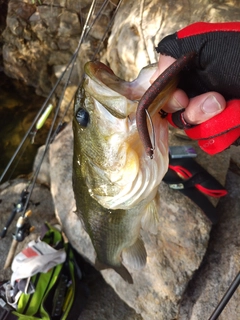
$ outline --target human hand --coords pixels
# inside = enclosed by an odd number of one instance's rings
[[[189,98],[186,93],[186,92],[181,89],[177,88],[172,95],[170,99],[164,107],[164,111],[168,113],[173,113],[183,109],[186,109],[183,113],[184,120],[191,125],[196,125],[208,120],[214,116],[218,114],[225,109],[226,105],[226,101],[224,97],[220,93],[216,92],[209,92],[201,94],[192,98]],[[159,75],[176,60],[170,56],[160,55],[158,64],[158,68],[152,77],[150,81],[152,83],[156,80]]]
[[[151,79],[153,81],[170,65],[177,59],[190,52],[195,52],[196,56],[191,64],[180,72],[178,89],[173,94],[168,103],[164,107],[164,111],[170,112],[167,118],[170,123],[186,129],[185,132],[192,138],[198,140],[200,147],[210,154],[214,154],[223,150],[230,146],[236,140],[240,137],[240,58],[238,53],[240,48],[240,22],[224,23],[204,23],[200,22],[190,25],[175,33],[164,38],[158,45],[157,50],[160,54],[158,69]],[[181,119],[181,126],[179,126],[179,119]],[[176,113],[173,112],[185,109]],[[198,125],[192,128],[191,125]]]

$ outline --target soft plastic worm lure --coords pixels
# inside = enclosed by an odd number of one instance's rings
[[[147,123],[147,115],[146,111],[151,104],[161,91],[165,89],[165,88],[174,77],[177,76],[182,69],[189,64],[196,55],[196,52],[191,52],[182,56],[166,69],[153,83],[144,94],[139,102],[136,115],[136,119],[137,127],[139,134],[141,140],[148,156],[152,159],[154,151],[148,130]]]

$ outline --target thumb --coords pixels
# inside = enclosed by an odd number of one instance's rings
[[[209,92],[195,97],[189,100],[189,103],[185,110],[183,114],[185,121],[190,124],[195,124],[193,125],[199,124],[209,119],[218,114],[224,110],[226,106],[226,102],[223,96],[220,94],[216,92]]]

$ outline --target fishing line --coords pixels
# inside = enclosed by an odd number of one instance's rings
[[[90,14],[87,18],[82,32],[85,32],[85,34],[82,33],[83,35],[82,39],[79,40],[80,44],[82,43],[83,39],[87,37],[91,29],[96,22],[100,16],[101,13],[105,8],[109,2],[109,0],[105,0],[101,7],[100,8],[96,16],[90,25],[88,27],[88,21],[90,20],[92,13],[94,9],[91,10]],[[68,77],[67,81],[63,90],[63,92],[60,98],[62,102],[65,92],[65,91],[69,83],[73,69],[74,65],[74,63],[71,68],[70,73]],[[62,120],[66,114],[73,100],[77,90],[75,90],[75,93],[74,93],[70,102],[67,106],[64,113],[59,122],[58,128],[60,124],[61,126],[62,124]],[[55,136],[57,132],[58,127],[53,134]],[[78,50],[77,53],[79,52],[80,46],[78,46]],[[96,1],[93,6],[95,7]],[[75,61],[77,57],[77,55],[76,54]],[[54,138],[55,137],[52,137],[52,141]],[[80,83],[80,85],[82,81],[81,79]]]
[[[109,32],[110,28],[112,25],[116,15],[123,1],[124,0],[120,0],[118,3],[118,4],[109,23],[108,24],[104,34],[98,46],[93,55],[92,59],[95,60],[97,54],[99,53],[101,46],[103,43],[106,37]]]
[[[26,211],[36,182],[42,163],[49,147],[51,141],[51,137],[54,125],[56,121],[60,108],[66,88],[69,83],[70,77],[79,51],[86,31],[87,30],[87,26],[93,11],[94,7],[96,3],[96,0],[93,0],[86,19],[81,35],[79,41],[77,48],[71,60],[72,66],[67,80],[65,84],[64,89],[57,106],[55,112],[53,120],[46,139],[44,151],[40,159],[39,165],[37,167],[33,176],[33,177],[30,189],[29,187],[29,192],[23,209],[22,216],[24,217]],[[64,73],[65,75],[66,70],[66,68]],[[70,66],[70,63],[67,65]]]
[[[64,124],[63,120],[67,113],[75,97],[75,94],[74,94],[71,99],[67,106],[68,107],[66,107],[64,112],[59,120],[58,124],[51,138],[50,144],[51,143],[52,143],[58,133],[61,131]]]
[[[82,43],[84,38],[89,33],[89,29],[88,24],[93,12],[94,8],[96,4],[96,0],[94,0],[91,5],[80,37],[78,45],[75,51],[66,67],[57,81],[54,86],[38,113],[34,119],[30,127],[23,138],[7,166],[4,171],[0,179],[0,183],[12,164],[29,135],[30,135],[35,124],[39,122],[41,118],[45,118],[41,122],[41,127],[45,120],[48,107],[46,107],[50,99],[55,92],[56,88],[62,80],[67,71],[71,68],[66,82],[65,83],[64,89],[57,106],[55,112],[54,118],[51,125],[45,144],[45,148],[43,153],[38,164],[34,173],[31,178],[28,182],[26,189],[28,193],[22,212],[22,217],[24,217],[37,179],[42,163],[47,152],[50,144],[52,142],[58,131],[60,126],[62,126],[62,120],[66,114],[73,100],[75,95],[73,95],[71,100],[66,108],[64,113],[61,118],[58,125],[55,130],[53,134],[52,134],[64,95],[66,89],[70,81],[71,76],[75,63],[77,57]],[[94,55],[96,55],[100,49],[101,45],[105,38],[111,26],[115,16],[123,0],[120,0],[115,10],[111,20],[107,27],[100,44],[96,50]],[[93,26],[99,16],[101,12],[105,7],[109,1],[105,1],[101,7],[96,17],[91,25],[91,27]],[[20,159],[24,152],[26,148],[20,153]],[[13,169],[11,176],[14,171]]]
[[[10,180],[18,165],[23,155],[30,143],[30,139],[28,139],[28,141],[22,149],[18,156],[18,158],[15,164],[12,169],[12,170],[9,175],[7,181],[9,181]]]
[[[96,16],[90,26],[87,26],[88,22],[89,19],[90,21],[90,16],[88,20],[88,17],[85,23],[86,26],[85,38],[87,37],[91,29],[96,22],[99,17],[101,13],[105,8],[110,1],[109,0],[105,0],[101,7],[100,8]],[[56,136],[58,129],[58,127],[62,125],[63,124],[62,121],[64,118],[74,99],[75,95],[74,93],[71,100],[72,101],[70,101],[65,109],[65,110],[54,133],[53,134],[52,140],[54,140],[55,135]],[[63,99],[66,88],[69,83],[69,82],[74,65],[72,65],[71,69],[70,74],[66,83],[68,84],[64,86],[63,94],[61,95],[61,99]],[[101,44],[104,40],[104,37],[105,39],[107,33],[105,32],[100,42]],[[110,22],[107,27],[111,26],[113,20],[115,16],[114,14]],[[114,11],[118,10],[119,6],[117,6],[117,7]],[[92,59],[93,59],[97,52],[95,52]],[[82,81],[81,79],[81,81],[80,84]],[[77,89],[75,92],[76,93]]]
[[[110,1],[109,0],[105,0],[103,4],[101,6],[96,16],[93,20],[91,24],[87,27],[87,31],[86,32],[85,37],[87,37],[89,33],[91,30],[91,29],[100,16],[101,13],[105,8]]]
[[[57,87],[62,80],[65,74],[72,63],[74,64],[75,61],[82,43],[83,38],[86,31],[89,20],[96,2],[96,0],[93,0],[90,8],[88,14],[86,21],[84,25],[78,45],[75,51],[67,65],[61,75],[56,82],[50,93],[43,104],[33,121],[25,135],[18,146],[16,150],[5,169],[2,174],[0,178],[0,183],[1,183],[6,174],[13,162],[23,145],[25,141],[28,137],[32,130],[34,126],[40,117],[47,105],[50,99],[55,92]]]
[[[34,126],[40,117],[48,103],[50,99],[56,90],[56,89],[60,82],[63,78],[66,72],[74,58],[75,52],[74,54],[63,72],[55,84],[53,88],[48,96],[37,114],[34,119],[28,130],[18,146],[16,150],[5,169],[2,174],[0,178],[0,183],[1,183],[6,174],[13,162],[23,145],[26,140],[31,132]]]

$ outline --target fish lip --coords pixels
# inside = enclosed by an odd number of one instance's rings
[[[128,99],[129,100],[133,101],[136,99],[132,99],[132,92],[136,90],[134,90],[134,85],[132,82],[126,81],[122,79],[115,75],[111,68],[110,68],[101,62],[99,61],[90,61],[86,63],[84,67],[84,71],[87,77],[96,82],[101,86],[104,86],[118,94]]]
[[[85,80],[83,86],[84,90],[88,93],[115,117],[120,119],[124,119],[132,113],[136,111],[136,100],[131,99],[132,88],[131,83],[124,80],[116,76],[112,70],[99,61],[90,61],[85,64],[84,70],[85,72]]]
[[[84,67],[84,70],[87,75],[91,77],[91,75],[92,75],[96,76],[96,74],[99,70],[103,70],[115,76],[115,75],[111,68],[110,68],[106,65],[99,61],[90,61],[86,63]]]
[[[134,80],[130,81],[126,81],[120,78],[115,74],[111,68],[99,61],[90,61],[85,64],[84,69],[86,76],[88,77],[102,86],[105,86],[126,98],[131,101],[139,101],[143,95],[150,85],[150,80],[153,74],[157,68],[157,64],[151,64],[142,69]]]
[[[103,84],[112,89],[110,84],[113,82],[119,83],[119,82],[123,83],[125,81],[116,76],[112,70],[112,69],[107,66],[101,62],[99,61],[90,61],[85,64],[84,69],[85,74],[92,79],[97,82]],[[114,91],[116,91],[115,88]]]

